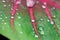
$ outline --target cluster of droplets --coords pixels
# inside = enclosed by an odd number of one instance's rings
[[[42,31],[40,32],[43,36],[44,32],[42,27],[38,28]],[[42,4],[42,8],[46,8],[45,4],[46,6],[46,2],[45,1],[43,6]],[[1,1],[4,3],[7,1],[3,0]],[[17,4],[21,4],[22,3],[18,1]],[[54,23],[52,20],[51,22],[52,26]],[[7,5],[5,4],[2,6],[6,7]],[[18,15],[18,19],[21,19],[20,15],[19,17]],[[54,6],[51,10],[55,9],[55,8]],[[35,20],[30,21],[33,22],[35,22]],[[18,32],[22,34],[24,32]],[[55,14],[53,17],[56,18]],[[11,16],[12,19],[15,17]],[[47,21],[50,22],[49,18]],[[45,19],[40,19],[42,21]],[[21,24],[17,24],[20,26],[21,26]],[[8,6],[11,6],[10,3]],[[38,37],[36,34],[35,37]],[[36,2],[39,3],[39,1]],[[11,10],[13,10],[12,7]],[[4,23],[5,25],[7,24],[5,23]],[[4,17],[7,18],[9,17]],[[1,17],[0,20],[2,19]],[[4,21],[3,19],[2,21]],[[16,10],[17,10],[17,9],[16,8]],[[2,16],[2,15],[1,14],[1,16]]]

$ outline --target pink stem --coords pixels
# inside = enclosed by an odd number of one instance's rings
[[[40,40],[42,40],[42,39],[39,35],[37,29],[35,18],[34,14],[33,13],[33,7],[28,7],[28,10],[31,21],[33,27],[36,34]]]
[[[14,27],[14,16],[16,13],[16,9],[17,9],[19,5],[16,3],[20,0],[15,0],[17,1],[14,1],[12,9],[10,13],[11,17],[10,19],[10,23],[12,27],[13,29]]]
[[[48,4],[58,9],[60,9],[60,5],[56,4],[55,2],[49,1],[48,0]]]
[[[48,7],[46,7],[45,10],[45,12],[47,16],[50,20],[51,22],[52,20],[52,16],[50,12],[49,11]]]
[[[46,1],[46,4],[48,0],[37,0],[41,3],[45,3]]]
[[[36,26],[35,17],[33,13],[33,8],[31,7],[32,8],[28,7],[28,10],[29,14],[32,24],[33,27],[36,34],[38,35],[37,29]]]
[[[52,21],[52,16],[50,12],[49,11],[48,7],[46,7],[45,10],[45,12],[47,16],[47,17],[51,20],[49,21],[54,23],[53,19]],[[56,25],[55,24],[51,24],[53,25],[55,30],[56,30],[57,34],[60,35],[58,32],[58,29]]]
[[[16,12],[16,8],[17,9],[19,4],[16,3],[20,0],[16,0],[13,4],[13,6],[10,14],[13,16],[14,16]]]

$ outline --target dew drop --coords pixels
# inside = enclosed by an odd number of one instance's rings
[[[53,10],[57,8],[53,7],[50,9]]]
[[[10,9],[13,10],[13,8]]]
[[[18,10],[17,8],[16,10]]]
[[[35,35],[36,38],[38,38],[38,35]]]
[[[35,20],[30,20],[33,22],[35,22]]]
[[[8,5],[3,5],[5,7]]]
[[[12,19],[15,17],[11,16]]]
[[[54,9],[55,9],[55,7],[51,8]]]
[[[53,20],[52,22],[51,20],[51,24],[54,24]]]
[[[49,22],[51,20],[46,20]]]
[[[23,32],[18,32],[21,34],[23,34]]]
[[[41,27],[38,29],[43,30],[43,28]]]
[[[43,21],[43,19],[39,19],[42,21]]]
[[[5,22],[4,24],[6,24]]]
[[[12,6],[10,4],[7,6]]]
[[[4,17],[7,18],[9,17]]]
[[[4,21],[3,19],[2,21]]]
[[[18,19],[21,19],[20,15],[19,17],[18,15]]]
[[[7,1],[3,0],[2,0],[3,3]]]
[[[44,31],[41,31],[42,36],[44,33]]]
[[[20,26],[21,26],[21,24],[17,24]]]
[[[55,18],[57,16],[54,15],[53,17]]]
[[[42,5],[42,8],[46,8],[46,6]]]

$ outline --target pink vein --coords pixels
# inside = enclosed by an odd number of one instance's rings
[[[18,4],[16,3],[20,0],[15,0],[17,1],[14,1],[12,9],[10,13],[11,15],[11,17],[15,17],[14,16],[16,13],[16,9],[18,8]],[[14,28],[14,18],[11,18],[10,19],[10,23],[12,27],[13,30]]]

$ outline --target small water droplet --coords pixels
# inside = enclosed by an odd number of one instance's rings
[[[2,0],[3,3],[7,1],[3,0]]]
[[[23,32],[18,32],[21,34],[23,34]]]
[[[41,31],[42,36],[44,33],[44,31]]]
[[[30,20],[33,22],[35,22],[35,20]]]
[[[57,16],[54,15],[53,17],[55,18]]]
[[[6,24],[5,22],[4,24]]]
[[[5,7],[8,5],[3,5]]]
[[[41,27],[38,29],[43,30],[43,28]]]
[[[35,35],[36,38],[38,38],[38,35]]]
[[[21,26],[21,24],[17,24],[20,26]]]
[[[53,20],[52,22],[51,20],[51,24],[54,24]]]
[[[46,20],[49,22],[51,20]]]
[[[20,15],[19,17],[18,15],[18,19],[21,19]]]
[[[11,16],[12,19],[15,17]]]
[[[7,6],[12,6],[10,4]]]
[[[4,17],[7,18],[9,17]]]
[[[57,8],[53,7],[50,9],[53,10]]]
[[[42,21],[43,21],[43,19],[39,19]]]
[[[42,5],[42,8],[46,8],[46,6]]]
[[[51,8],[54,9],[55,9],[55,7]]]

